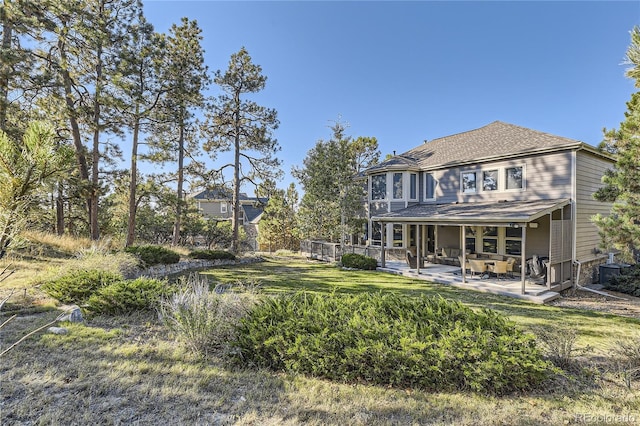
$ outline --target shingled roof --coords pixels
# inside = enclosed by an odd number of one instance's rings
[[[449,167],[462,164],[502,158],[507,158],[541,152],[577,148],[586,145],[579,141],[510,124],[499,121],[495,121],[481,128],[432,140],[369,169],[365,172],[370,173],[386,169],[396,169],[404,164],[422,169],[435,169],[441,167]]]

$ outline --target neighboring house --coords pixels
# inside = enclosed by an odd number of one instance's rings
[[[252,250],[258,250],[258,244],[257,240],[259,229],[259,222],[269,198],[248,197],[245,193],[240,193],[240,202],[239,225],[243,226],[247,237],[247,243]],[[232,216],[232,193],[221,190],[205,190],[193,196],[198,208],[205,216],[219,220],[231,220]]]
[[[369,244],[383,247],[382,262],[386,251],[411,249],[432,260],[451,252],[469,255],[515,257],[521,266],[535,254],[548,262],[547,285],[563,289],[573,284],[578,269],[583,282],[592,279],[590,275],[602,261],[598,248],[600,241],[598,230],[589,219],[597,213],[608,214],[612,205],[595,201],[591,195],[602,186],[601,177],[615,162],[614,158],[582,142],[497,121],[477,129],[429,141],[367,170],[369,225],[367,231]]]

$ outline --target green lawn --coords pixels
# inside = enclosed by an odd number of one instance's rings
[[[341,292],[350,293],[362,291],[385,291],[398,292],[410,295],[424,294],[457,300],[476,308],[490,308],[503,313],[522,326],[531,328],[541,326],[575,329],[579,336],[578,343],[583,346],[588,344],[595,348],[597,353],[606,352],[617,339],[634,336],[640,332],[640,319],[623,317],[585,310],[564,308],[536,304],[522,300],[413,279],[398,275],[373,271],[363,271],[345,270],[331,264],[292,257],[290,258],[267,258],[264,262],[235,266],[215,268],[204,272],[215,283],[233,283],[237,281],[259,283],[264,293],[271,294],[300,291],[317,292]]]

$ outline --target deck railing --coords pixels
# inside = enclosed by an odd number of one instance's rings
[[[354,253],[363,255],[374,258],[380,262],[381,260],[381,249],[379,246],[363,245],[346,245],[341,249],[340,244],[323,241],[303,240],[301,243],[301,254],[311,259],[333,262],[340,261],[343,254]],[[406,248],[387,248],[385,251],[385,258],[388,260],[404,260]]]

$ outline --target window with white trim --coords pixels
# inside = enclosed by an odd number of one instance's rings
[[[471,227],[467,226],[465,230],[465,248],[468,253],[475,253],[476,251],[476,241],[477,231],[475,227]]]
[[[411,200],[415,200],[418,198],[417,189],[417,174],[415,173],[410,173],[409,178],[409,199]]]
[[[518,227],[508,227],[505,231],[505,254],[517,256],[522,254],[522,228]]]
[[[496,168],[492,170],[484,170],[482,173],[482,191],[494,191],[498,190],[498,184],[499,172]]]
[[[372,222],[371,231],[371,244],[374,245],[379,246],[381,245],[382,235],[382,226],[380,222]]]
[[[220,206],[220,209],[221,213],[225,213],[225,215],[228,211],[228,207],[226,202],[222,202]]]
[[[461,191],[464,193],[477,193],[476,178],[476,171],[472,172],[461,172]]]
[[[402,247],[403,245],[403,225],[401,224],[393,224],[392,229],[392,234],[393,238],[392,245],[394,247]]]
[[[403,173],[401,172],[399,173],[393,173],[393,199],[403,199]]]
[[[516,167],[509,167],[505,168],[505,190],[513,190],[524,189],[524,169],[521,165]]]
[[[433,200],[436,198],[435,191],[436,182],[433,173],[426,173],[425,172],[424,177],[425,197],[424,195],[425,200]]]
[[[379,174],[371,176],[371,200],[382,200],[386,199],[386,174]]]
[[[498,228],[494,226],[490,226],[488,227],[482,227],[482,234],[483,238],[482,243],[482,253],[498,253]]]

